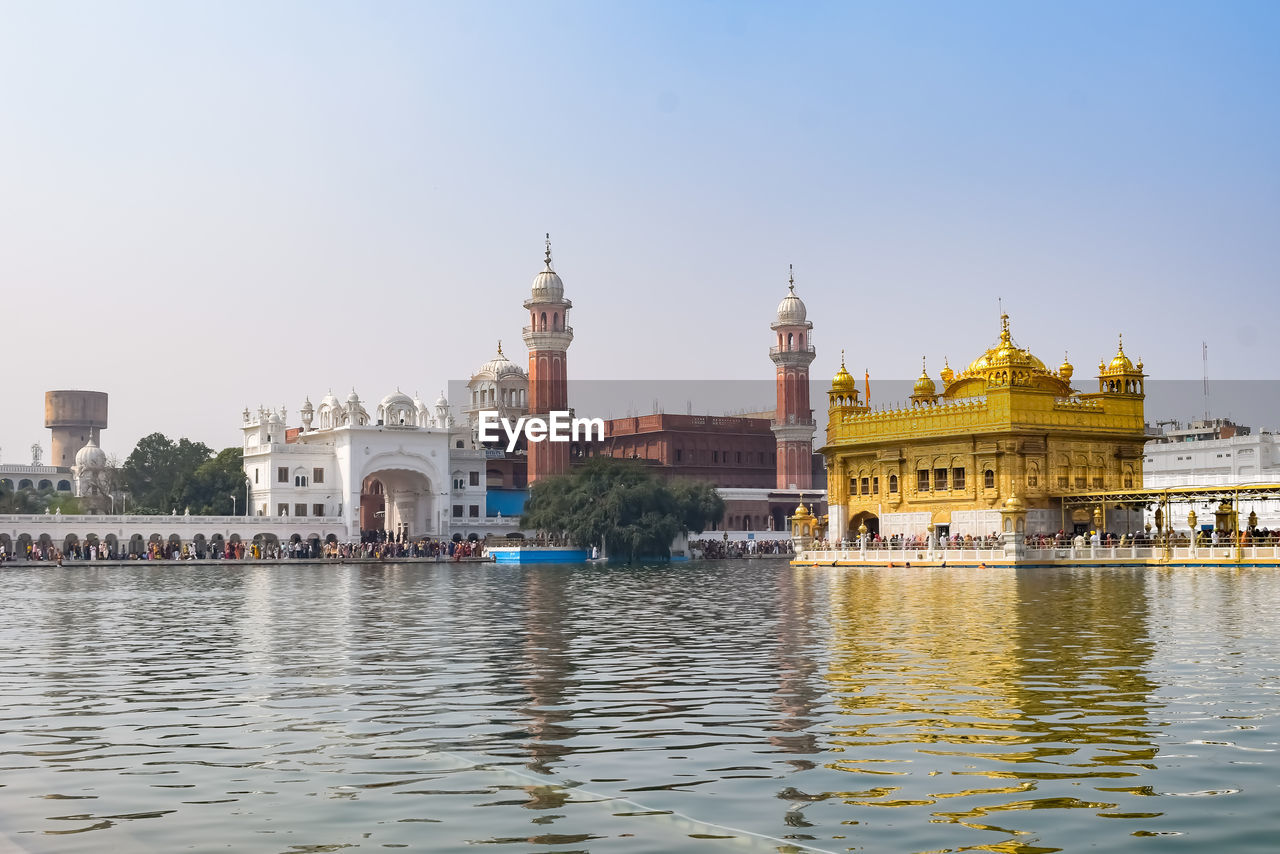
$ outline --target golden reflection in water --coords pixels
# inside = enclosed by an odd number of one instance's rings
[[[831,597],[833,646],[828,682],[839,714],[829,749],[840,756],[827,767],[859,775],[869,786],[842,799],[855,807],[937,807],[931,819],[1012,835],[1023,832],[988,822],[991,816],[1038,809],[1111,809],[1115,796],[1094,798],[1151,765],[1157,752],[1146,700],[1156,688],[1146,675],[1153,646],[1148,636],[1146,581],[1141,571],[1088,569],[1061,571],[956,569],[850,570],[835,578]],[[984,849],[1024,853],[1055,850],[1011,839]],[[984,785],[965,785],[964,779],[982,777]]]

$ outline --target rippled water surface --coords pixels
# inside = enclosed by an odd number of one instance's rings
[[[1022,570],[795,568],[773,561],[730,561],[653,568],[329,565],[3,569],[0,576],[0,852],[334,851],[348,848],[438,851],[736,852],[740,851],[1271,852],[1280,849],[1280,570]]]

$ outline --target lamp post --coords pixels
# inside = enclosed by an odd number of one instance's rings
[[[232,493],[231,496],[233,503],[232,517],[236,516],[236,509],[238,497],[235,493]]]

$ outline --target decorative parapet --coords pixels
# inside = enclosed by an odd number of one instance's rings
[[[828,443],[832,444],[857,438],[891,438],[899,436],[919,436],[952,433],[958,429],[977,430],[994,428],[1003,422],[1001,408],[993,407],[989,399],[972,398],[926,406],[898,406],[894,408],[850,413],[831,412],[828,426]]]
[[[1094,399],[1078,398],[1058,398],[1054,400],[1053,407],[1055,410],[1078,411],[1089,410],[1099,412],[1105,412],[1105,407],[1102,401]]]

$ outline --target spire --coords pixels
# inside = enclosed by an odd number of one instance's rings
[[[497,354],[500,358],[505,358],[503,353],[501,339],[498,339]]]
[[[1011,337],[1009,323],[1009,316],[1005,313],[1002,312],[1001,317],[1002,330],[1000,339],[1003,346],[1011,346]]]
[[[794,274],[793,265],[789,263],[789,289],[791,294],[794,294]]]
[[[1118,354],[1123,355],[1123,338],[1122,333],[1118,333]]]
[[[545,250],[545,264],[547,271],[553,271],[552,262],[551,242],[549,233],[546,233]]]

